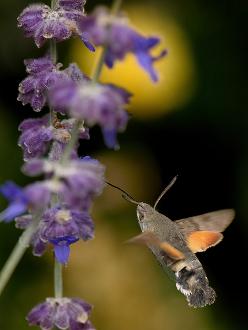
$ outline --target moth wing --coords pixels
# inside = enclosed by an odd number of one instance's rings
[[[187,237],[191,233],[195,231],[208,231],[223,232],[230,224],[233,220],[235,216],[235,211],[232,209],[226,209],[222,210],[216,211],[200,215],[174,221],[179,228],[182,233]]]
[[[193,253],[199,252],[203,252],[204,251],[210,247],[217,245],[223,238],[223,236],[221,233],[214,231],[197,231],[190,233],[187,237],[187,244],[190,249]]]
[[[169,243],[164,241],[160,241],[158,237],[152,232],[148,231],[146,231],[128,240],[127,243],[134,243],[146,245],[152,245],[158,247],[162,250],[172,259],[176,260],[180,260],[185,259],[185,257],[183,253]]]

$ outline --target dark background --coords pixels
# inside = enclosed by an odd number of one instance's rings
[[[226,231],[224,241],[218,246],[199,256],[208,273],[211,284],[217,290],[218,298],[214,305],[206,308],[207,312],[194,312],[190,317],[202,318],[201,326],[188,323],[187,316],[179,311],[189,308],[174,288],[171,293],[184,307],[177,309],[177,303],[170,309],[172,329],[179,329],[180,322],[172,320],[182,317],[182,323],[193,329],[245,329],[247,325],[246,319],[247,293],[246,272],[248,227],[247,223],[248,209],[248,156],[247,61],[247,31],[248,5],[246,1],[216,1],[188,0],[160,1],[126,1],[127,9],[129,4],[148,5],[160,8],[160,14],[163,21],[170,17],[179,24],[191,46],[191,53],[195,72],[194,91],[189,99],[182,104],[169,108],[158,116],[138,116],[130,109],[132,117],[126,131],[120,138],[121,149],[117,152],[111,151],[106,152],[98,129],[93,129],[94,138],[79,149],[82,154],[96,154],[109,166],[108,179],[126,189],[140,199],[152,202],[174,175],[179,174],[178,181],[165,198],[159,203],[159,210],[171,218],[176,219],[224,208],[235,208],[236,217],[232,225]],[[16,18],[28,1],[2,0],[0,4],[0,29],[1,33],[0,54],[0,182],[11,179],[20,184],[28,183],[28,179],[21,175],[19,169],[22,163],[21,152],[16,145],[18,136],[17,127],[21,120],[33,114],[27,105],[24,109],[16,100],[18,83],[25,77],[23,59],[42,55],[43,50],[36,50],[31,40],[25,40],[21,31],[16,28]],[[24,329],[29,328],[22,319],[30,308],[48,295],[52,289],[52,263],[50,259],[37,259],[28,253],[0,299],[0,329]],[[104,214],[104,223],[98,224],[99,228],[105,224],[114,237],[124,240],[138,233],[133,207],[126,210],[123,202],[119,211],[106,197],[111,206],[103,208],[100,200],[97,214]],[[0,224],[0,262],[2,266],[20,233],[12,225]],[[158,304],[170,304],[163,291],[163,285],[167,280],[155,262],[150,261],[151,255],[147,252],[146,256],[156,273],[158,284],[151,283],[157,290],[161,289],[164,301]],[[94,319],[98,329],[107,329],[103,316],[97,311],[104,307],[95,303]],[[59,46],[61,59],[68,60],[72,46],[72,41]],[[167,329],[169,325],[157,323],[153,330]],[[87,11],[91,10],[99,1],[88,1]],[[105,195],[120,198],[117,192],[109,192],[109,187]],[[146,315],[144,315],[144,324],[135,330],[146,329]],[[142,253],[140,248],[132,247],[132,253]],[[120,313],[119,323],[125,323],[126,318]],[[131,302],[123,299],[121,310]],[[153,111],[150,106],[144,107],[144,112]],[[6,206],[5,201],[1,199],[1,210]],[[132,328],[134,320],[127,323],[127,327]],[[115,260],[110,258],[106,263],[106,267]],[[146,266],[142,262],[139,267],[144,271]],[[125,252],[122,245],[121,255],[124,259]],[[146,23],[149,28],[149,13],[146,18]],[[143,304],[150,302],[140,297]],[[109,320],[108,329],[114,328]],[[68,289],[71,282],[68,278]]]

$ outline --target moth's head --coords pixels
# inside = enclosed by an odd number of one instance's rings
[[[147,219],[151,218],[151,216],[154,212],[154,208],[148,204],[144,203],[145,202],[140,202],[137,207],[137,217],[139,221],[139,222],[143,222]]]

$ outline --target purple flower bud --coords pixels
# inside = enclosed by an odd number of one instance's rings
[[[27,316],[27,320],[30,325],[34,325],[38,326],[43,330],[50,330],[54,327],[57,327],[58,329],[83,330],[95,330],[91,324],[88,319],[92,308],[89,304],[80,299],[76,298],[47,298],[46,301],[36,306],[31,310]]]
[[[45,105],[47,101],[47,90],[52,86],[59,80],[59,81],[68,79],[68,74],[63,71],[58,71],[62,64],[55,65],[49,57],[45,56],[37,59],[29,59],[24,61],[26,66],[26,70],[29,75],[19,84],[19,94],[17,99],[23,103],[23,105],[30,104],[35,112],[39,112]]]
[[[50,99],[51,103],[54,108],[64,112],[69,112],[72,117],[85,121],[88,126],[92,126],[96,124],[100,125],[105,139],[106,145],[111,148],[115,148],[117,146],[116,133],[125,129],[128,120],[128,116],[124,108],[129,101],[131,94],[125,90],[114,85],[94,84],[91,81],[83,80],[77,83],[71,81],[61,82],[61,81],[54,85],[50,92]]]
[[[24,60],[24,63],[26,67],[26,72],[31,75],[40,74],[44,72],[48,72],[53,70],[54,68],[54,64],[48,56],[44,56],[46,57],[43,57],[35,59],[28,59]]]
[[[42,156],[47,152],[49,144],[53,137],[52,128],[49,124],[49,116],[45,116],[37,119],[26,119],[20,124],[19,129],[22,132],[18,141],[18,145],[21,146],[24,152],[24,160],[28,160],[28,159]]]
[[[155,47],[160,41],[160,39],[156,37],[144,37],[129,26],[128,21],[123,15],[118,15],[117,17],[113,17],[107,9],[103,8],[99,8],[92,13],[94,14],[81,18],[79,26],[82,32],[87,33],[88,38],[95,46],[103,46],[107,44],[108,45],[105,61],[108,67],[112,68],[116,60],[123,60],[127,53],[133,53],[136,57],[139,63],[150,76],[154,82],[158,80],[157,74],[153,67],[153,63],[166,55],[168,51],[164,50],[155,57],[150,54],[151,49]]]
[[[26,37],[33,37],[37,47],[41,47],[48,39],[53,39],[59,42],[69,38],[73,35],[78,35],[91,51],[93,47],[78,28],[78,21],[84,17],[83,5],[85,4],[85,1],[69,1],[63,0],[65,1],[58,1],[56,8],[52,9],[48,6],[44,4],[37,4],[31,5],[24,9],[18,18],[18,26],[23,29]]]

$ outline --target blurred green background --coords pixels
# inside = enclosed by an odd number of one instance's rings
[[[248,224],[248,153],[247,64],[247,31],[248,5],[246,1],[205,1],[201,0],[147,1],[124,1],[124,8],[130,15],[131,22],[143,33],[162,35],[162,45],[169,49],[169,56],[156,65],[162,79],[154,86],[138,66],[132,56],[128,56],[125,62],[118,64],[113,71],[104,70],[101,80],[114,82],[127,88],[135,94],[130,109],[131,119],[126,132],[119,137],[121,148],[118,152],[106,151],[98,128],[92,129],[92,139],[80,145],[80,153],[93,155],[107,165],[107,179],[126,190],[137,199],[152,203],[174,175],[179,174],[178,182],[160,203],[159,210],[174,220],[223,208],[235,208],[237,214],[234,222],[224,233],[225,238],[221,244],[198,256],[207,272],[211,285],[216,289],[218,297],[214,305],[198,310],[189,308],[183,296],[177,291],[173,282],[169,280],[147,249],[123,244],[125,240],[139,233],[135,208],[122,200],[118,192],[106,188],[103,195],[96,201],[93,212],[96,225],[96,237],[94,241],[76,244],[73,248],[71,261],[65,270],[65,295],[83,297],[95,306],[92,319],[97,329],[106,330],[160,330],[197,329],[206,330],[247,329],[246,315],[247,295],[246,272]],[[0,183],[10,179],[22,185],[29,181],[20,172],[22,154],[16,143],[18,138],[17,127],[21,120],[34,115],[28,106],[24,108],[16,101],[18,84],[25,76],[23,58],[39,57],[46,49],[36,50],[31,39],[26,40],[16,26],[16,18],[23,8],[31,2],[24,0],[0,0],[0,26],[1,30],[0,59],[1,80],[0,99]],[[0,299],[0,330],[28,329],[24,316],[36,304],[53,294],[53,265],[51,251],[43,258],[36,258],[28,251]],[[67,65],[71,61],[76,61],[85,72],[90,75],[98,54],[89,54],[77,40],[71,40],[59,45],[59,60]],[[13,225],[0,224],[0,268],[5,261],[20,233]],[[101,2],[89,0],[86,7],[88,12]],[[6,202],[0,198],[0,210],[6,206]]]

